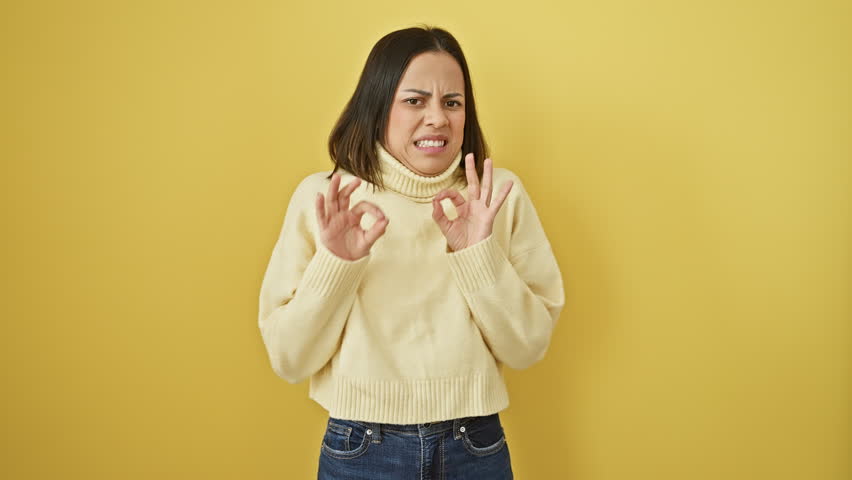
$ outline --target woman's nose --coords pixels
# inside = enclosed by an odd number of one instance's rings
[[[433,104],[428,107],[426,111],[426,124],[437,128],[442,127],[446,125],[448,121],[447,117],[440,104],[437,105]]]

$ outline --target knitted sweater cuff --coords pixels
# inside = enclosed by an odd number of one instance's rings
[[[355,261],[344,260],[327,249],[324,244],[318,242],[316,252],[304,272],[302,280],[302,286],[313,291],[318,295],[324,297],[331,297],[348,294],[355,290],[363,277],[370,258],[369,254]]]
[[[497,279],[497,274],[502,263],[508,261],[492,232],[486,239],[458,251],[447,253],[449,265],[461,289],[465,293],[473,292],[487,286],[495,284]]]

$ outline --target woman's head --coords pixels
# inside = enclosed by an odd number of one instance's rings
[[[371,50],[354,93],[340,117],[329,138],[329,151],[336,169],[342,168],[371,183],[381,186],[380,168],[375,148],[376,142],[381,143],[388,152],[414,172],[427,177],[445,171],[459,152],[474,154],[478,174],[482,174],[482,163],[488,152],[477,118],[470,77],[466,61],[458,42],[445,30],[423,26],[395,31],[381,38]],[[444,147],[432,148],[414,143],[424,137],[437,137],[446,141]],[[464,170],[459,168],[459,177],[464,179]]]

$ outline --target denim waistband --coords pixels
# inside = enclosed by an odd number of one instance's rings
[[[331,422],[342,423],[348,422],[360,425],[366,429],[372,430],[373,434],[380,438],[382,432],[393,432],[405,435],[424,436],[435,434],[450,430],[457,434],[460,428],[466,425],[472,421],[478,419],[499,421],[499,413],[494,413],[489,415],[464,417],[448,420],[414,424],[396,424],[349,420],[330,417]]]

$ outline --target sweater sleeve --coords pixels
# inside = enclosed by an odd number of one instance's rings
[[[469,306],[473,319],[496,359],[514,369],[525,369],[542,359],[548,349],[553,330],[565,303],[562,277],[556,259],[531,200],[517,176],[513,178],[517,191],[514,202],[510,204],[508,197],[502,208],[510,208],[512,227],[510,254],[506,254],[493,233],[488,238],[461,250],[446,254],[454,277]]]
[[[325,365],[337,350],[342,332],[355,298],[357,288],[364,274],[370,255],[354,261],[347,261],[336,256],[320,242],[314,240],[309,215],[314,215],[314,196],[321,188],[310,188],[309,176],[300,183],[290,200],[279,236],[275,244],[261,284],[259,300],[259,327],[273,370],[277,375],[291,383],[297,383],[309,377]]]

